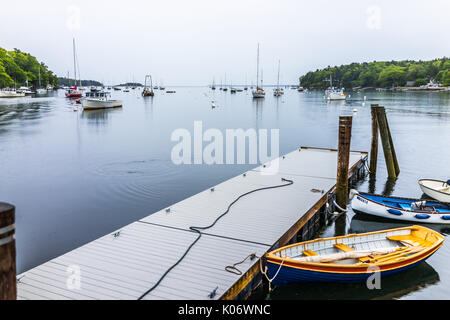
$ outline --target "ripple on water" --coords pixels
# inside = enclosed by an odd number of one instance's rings
[[[102,165],[93,169],[91,172],[110,181],[104,185],[100,192],[110,196],[113,194],[132,201],[137,200],[150,199],[148,200],[163,199],[171,191],[177,188],[179,179],[189,176],[189,173],[177,166],[167,159],[148,159],[144,160],[135,160],[123,162],[115,162]]]

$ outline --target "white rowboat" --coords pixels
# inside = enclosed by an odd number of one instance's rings
[[[431,179],[422,179],[418,181],[418,182],[421,189],[426,195],[436,200],[443,202],[450,202],[450,180],[446,181],[435,180]]]

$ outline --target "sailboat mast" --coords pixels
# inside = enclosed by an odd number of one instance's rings
[[[279,85],[280,71],[280,61],[279,59],[278,68],[278,75],[277,86],[277,90],[279,90]]]
[[[255,89],[258,89],[259,75],[259,44],[258,42],[257,51],[257,77],[256,86],[257,88]]]
[[[73,37],[73,51],[74,67],[74,86],[76,86],[76,66],[75,51],[75,40]]]

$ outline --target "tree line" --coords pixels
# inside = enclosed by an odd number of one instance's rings
[[[432,79],[438,82],[443,86],[450,86],[450,59],[445,57],[444,58],[425,61],[413,61],[409,60],[399,61],[379,61],[359,63],[353,63],[345,65],[330,67],[310,72],[300,77],[300,82],[303,87],[310,88],[325,88],[330,86],[330,75],[333,81],[333,86],[340,86],[345,88],[366,87],[374,87],[387,88],[399,86],[420,86],[428,83]]]
[[[60,77],[58,79],[58,84],[61,86],[73,86],[75,82],[75,80],[70,78]],[[93,80],[81,80],[81,86],[102,86],[104,85],[100,82]],[[76,80],[77,87],[80,83],[80,80]]]
[[[49,84],[55,87],[58,83],[58,80],[55,74],[51,71],[48,68],[43,62],[39,62],[35,57],[28,53],[21,52],[18,48],[12,51],[8,51],[0,47],[0,88],[19,86],[26,85],[27,79],[29,86],[39,87],[39,71],[42,88]]]

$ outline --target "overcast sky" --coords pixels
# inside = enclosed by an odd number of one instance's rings
[[[143,82],[146,74],[151,74],[154,80],[163,81],[166,86],[183,84],[202,85],[215,81],[219,83],[225,76],[234,83],[254,82],[256,77],[256,48],[259,41],[261,62],[265,84],[276,82],[278,60],[281,60],[281,77],[283,83],[296,83],[300,75],[314,69],[355,62],[408,59],[431,59],[450,55],[450,0],[373,0],[310,1],[290,0],[255,1],[173,0],[144,1],[130,0],[84,1],[70,0],[10,1],[2,0],[0,8],[0,46],[9,50],[17,48],[30,53],[45,63],[59,76],[73,75],[72,38],[76,39],[78,59],[82,78],[99,80],[110,85],[133,80]]]

